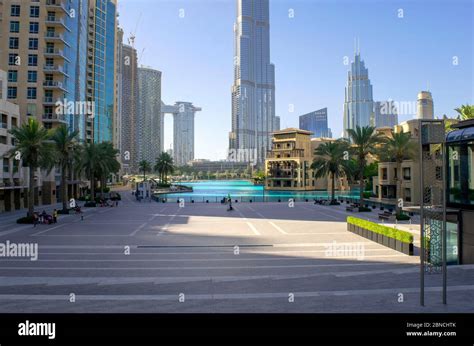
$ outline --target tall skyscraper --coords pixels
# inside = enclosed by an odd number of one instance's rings
[[[128,45],[122,44],[122,55],[121,64],[122,68],[121,83],[121,107],[120,111],[121,119],[121,129],[120,127],[121,141],[120,149],[122,160],[122,169],[125,174],[130,174],[135,170],[140,159],[137,150],[137,140],[139,90],[137,56],[136,49]]]
[[[313,133],[312,138],[317,138],[321,137],[330,138],[331,136],[330,130],[328,127],[328,117],[327,108],[323,108],[300,116],[299,119],[299,129],[310,131]]]
[[[175,165],[180,166],[184,166],[194,159],[194,149],[195,127],[194,125],[195,113],[202,110],[200,107],[196,107],[190,102],[178,101],[172,106],[162,104],[162,114],[173,114],[173,157]]]
[[[422,91],[418,93],[417,104],[417,118],[420,119],[434,119],[434,108],[432,96],[431,92],[427,91]]]
[[[234,82],[232,88],[232,129],[229,135],[229,148],[235,150],[241,149],[256,150],[259,163],[263,163],[267,151],[271,144],[271,133],[279,129],[275,127],[279,124],[275,117],[275,67],[270,61],[270,43],[269,0],[237,0],[237,19],[234,25]]]
[[[373,99],[372,86],[369,78],[368,71],[363,60],[361,60],[360,52],[356,50],[354,60],[351,64],[351,69],[348,73],[348,79],[345,91],[345,100],[343,108],[344,114],[344,129],[343,136],[347,138],[348,136],[347,129],[354,129],[358,126],[363,127],[373,125]]]
[[[94,109],[93,116],[86,117],[86,140],[90,142],[95,142],[114,141],[114,123],[117,110],[117,106],[115,102],[116,96],[116,82],[115,78],[116,74],[116,30],[117,0],[89,0],[89,36],[87,70],[87,100],[94,103]]]
[[[163,139],[163,125],[161,109],[161,72],[152,68],[138,67],[138,89],[139,95],[138,102],[136,142],[137,148],[137,163],[142,160],[146,160],[153,165],[159,155],[164,149],[162,145]]]
[[[377,128],[386,127],[394,128],[393,127],[398,124],[398,111],[393,101],[389,100],[390,101],[380,101],[374,102],[374,118],[375,124],[373,125]]]

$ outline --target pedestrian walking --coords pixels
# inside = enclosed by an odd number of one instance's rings
[[[35,211],[33,214],[33,219],[34,227],[36,227],[38,223],[38,219],[39,219],[38,215]]]
[[[53,211],[53,223],[57,223],[58,213],[58,212],[55,208]]]

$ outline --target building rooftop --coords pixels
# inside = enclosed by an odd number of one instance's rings
[[[305,130],[294,128],[288,128],[273,132],[273,135],[283,134],[296,133],[311,135],[313,134],[313,132]]]

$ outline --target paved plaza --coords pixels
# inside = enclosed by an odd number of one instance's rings
[[[122,192],[123,200],[118,207],[94,208],[86,210],[82,217],[77,215],[60,216],[58,225],[16,225],[17,214],[0,216],[0,243],[38,243],[39,259],[0,257],[0,312],[307,312],[474,312],[474,266],[450,266],[448,273],[448,305],[441,304],[441,275],[429,275],[426,279],[426,307],[419,307],[419,257],[405,255],[349,232],[345,221],[348,214],[343,206],[323,206],[300,202],[291,207],[286,203],[234,203],[234,211],[229,212],[224,205],[213,203],[186,204],[181,208],[177,203],[135,202],[129,192]],[[378,213],[374,212],[355,215],[374,220]],[[417,226],[404,225],[405,229],[417,232]]]

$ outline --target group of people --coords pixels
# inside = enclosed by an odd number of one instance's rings
[[[37,224],[50,224],[57,223],[58,216],[58,212],[57,209],[54,209],[52,215],[48,214],[44,209],[39,215],[36,211],[33,215],[34,219],[34,226],[36,227]]]

